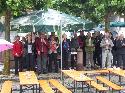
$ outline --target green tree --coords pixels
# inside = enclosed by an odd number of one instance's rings
[[[55,4],[53,4],[53,8],[55,8],[61,11],[77,16],[81,16],[82,18],[87,19],[92,21],[96,24],[98,24],[104,22],[105,24],[105,31],[108,31],[109,29],[110,18],[112,14],[115,15],[113,14],[119,15],[124,14],[125,16],[125,6],[124,2],[125,2],[124,0],[55,0]]]
[[[49,5],[50,1],[51,0],[0,0],[0,11],[1,15],[4,15],[5,17],[5,39],[8,41],[10,41],[10,21],[13,16],[19,16],[25,13],[27,13],[28,10],[36,10],[41,8],[45,8]],[[10,74],[10,52],[8,49],[6,52],[5,50],[4,57],[4,67],[3,74],[8,74],[6,75]]]

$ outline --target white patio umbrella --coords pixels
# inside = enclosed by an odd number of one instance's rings
[[[0,52],[13,48],[13,44],[3,39],[0,39]]]
[[[60,20],[62,24],[62,26],[64,25],[68,25],[68,24],[72,25],[77,24],[85,24],[86,21],[80,18],[70,15],[51,9],[49,9],[46,11],[43,10],[35,11],[32,13],[26,16],[18,18],[19,19],[15,19],[11,21],[11,25],[18,25],[23,26],[28,25],[32,25],[33,29],[34,30],[35,30],[34,27],[37,26],[41,26],[42,28],[42,25],[47,26],[60,26],[61,28]]]

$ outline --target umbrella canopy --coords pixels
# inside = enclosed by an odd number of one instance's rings
[[[110,22],[110,27],[125,27],[125,22]]]
[[[20,25],[21,27],[24,26],[24,27],[30,25],[30,26],[34,26],[36,31],[39,31],[44,29],[44,30],[50,31],[49,29],[51,28],[51,32],[52,31],[55,31],[53,30],[52,30],[54,25],[55,26],[61,26],[61,25],[65,27],[70,24],[70,25],[79,24],[84,24],[86,21],[77,17],[74,17],[74,16],[63,13],[60,12],[52,9],[48,9],[48,11],[41,10],[37,11],[35,11],[32,13],[26,16],[22,17],[19,18],[11,21],[11,25]]]
[[[48,9],[48,11],[41,10],[33,12],[33,13],[23,17],[13,20],[11,22],[12,25],[18,24],[21,25],[60,25],[60,21],[63,23],[61,24],[66,24],[64,25],[69,24],[80,24],[85,22],[86,21],[77,17],[74,17],[74,16],[63,13],[60,12],[52,9]]]
[[[13,48],[13,44],[3,39],[0,39],[0,52],[1,52],[5,50],[7,50]]]

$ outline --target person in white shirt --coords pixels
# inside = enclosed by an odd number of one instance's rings
[[[35,70],[35,45],[32,41],[32,35],[30,34],[27,35],[27,40],[25,44],[26,52],[26,61],[27,63],[26,62],[27,66],[27,70]]]
[[[111,63],[113,58],[111,50],[112,50],[112,48],[114,45],[111,39],[110,38],[108,31],[107,33],[105,33],[104,37],[101,42],[100,45],[102,48],[102,68],[110,68],[112,63]]]

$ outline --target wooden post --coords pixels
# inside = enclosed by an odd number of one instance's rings
[[[83,53],[82,49],[78,49],[77,52],[77,59],[76,70],[83,70]]]

